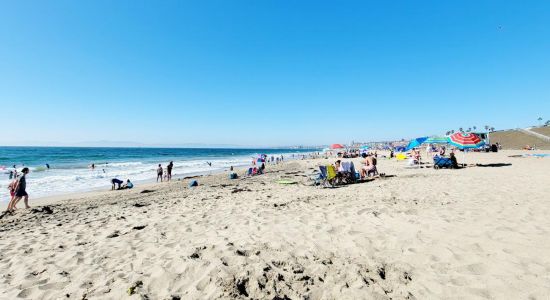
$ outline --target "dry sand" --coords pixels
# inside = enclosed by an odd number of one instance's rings
[[[138,186],[134,190],[86,194],[80,199],[62,200],[50,205],[51,213],[20,209],[15,215],[0,219],[0,299],[7,299],[212,299],[216,298],[295,299],[550,299],[550,158],[509,158],[514,152],[468,154],[468,161],[486,164],[512,163],[501,167],[472,167],[460,170],[407,169],[404,162],[379,159],[379,170],[395,177],[331,189],[301,185],[281,185],[274,182],[280,178],[293,178],[302,182],[303,176],[325,160],[294,161],[273,169],[266,175],[232,181],[221,175],[199,178],[200,187],[189,189],[186,181],[149,186],[150,193],[140,193],[145,188]]]

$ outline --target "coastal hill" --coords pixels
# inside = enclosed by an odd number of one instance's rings
[[[504,149],[513,149],[511,150],[523,149],[527,145],[539,149],[550,150],[550,127],[530,127],[532,128],[518,129],[514,129],[491,132],[490,135],[490,139],[491,143],[500,143]]]

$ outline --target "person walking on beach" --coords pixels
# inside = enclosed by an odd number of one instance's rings
[[[171,162],[167,165],[167,181],[171,181],[172,175],[173,161],[169,161]]]
[[[163,181],[163,169],[161,164],[159,164],[157,170],[157,182],[159,181],[159,177],[161,182]]]
[[[26,167],[22,169],[22,174],[18,179],[14,189],[15,191],[15,196],[9,204],[7,210],[11,212],[13,212],[16,208],[17,203],[23,198],[24,200],[25,206],[27,209],[31,207],[28,204],[28,194],[26,191],[26,176],[29,172],[29,169]]]

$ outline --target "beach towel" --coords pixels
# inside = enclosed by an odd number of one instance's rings
[[[278,182],[276,183],[288,185],[289,184],[295,184],[298,182],[296,181],[295,181],[287,179],[282,179],[275,182]]]
[[[407,159],[407,155],[403,153],[399,153],[394,156],[398,159],[396,160],[405,160]]]

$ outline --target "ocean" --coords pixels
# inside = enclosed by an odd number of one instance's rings
[[[254,158],[261,154],[284,156],[285,160],[297,158],[304,154],[317,151],[317,149],[253,149],[187,148],[94,148],[60,147],[0,147],[0,201],[5,202],[9,201],[9,172],[15,168],[19,173],[23,167],[28,167],[31,172],[27,176],[27,190],[31,198],[50,196],[90,190],[109,189],[111,185],[110,180],[115,177],[124,180],[129,179],[136,183],[147,181],[152,181],[156,179],[156,167],[161,163],[164,169],[170,161],[174,162],[173,174],[174,178],[220,171],[227,169],[231,166],[240,167],[251,165]],[[90,167],[92,163],[96,165],[93,171]],[[206,163],[211,161],[211,166]]]

